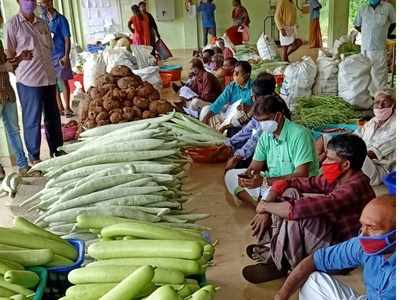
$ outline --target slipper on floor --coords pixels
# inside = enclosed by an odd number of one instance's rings
[[[276,266],[272,261],[268,263],[259,263],[254,265],[250,265],[243,268],[242,273],[243,277],[249,282],[255,284],[267,282],[285,277],[289,272],[278,270]]]
[[[249,258],[257,262],[261,263],[267,261],[265,260],[269,260],[267,258],[263,257],[263,254],[261,254],[261,250],[264,253],[268,251],[269,251],[269,247],[260,245],[258,244],[251,244],[246,247],[246,253]],[[268,257],[270,257],[269,254]]]

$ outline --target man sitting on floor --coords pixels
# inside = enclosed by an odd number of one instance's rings
[[[259,138],[262,133],[259,121],[253,117],[240,131],[229,139],[227,139],[224,146],[220,147],[220,151],[225,153],[229,152],[232,154],[225,167],[225,171],[228,171],[232,169],[240,169],[247,168],[250,164]],[[276,82],[274,76],[268,73],[260,73],[254,82],[252,88],[252,93],[253,101],[255,102],[262,97],[274,94]],[[226,148],[230,151],[224,152]]]
[[[222,89],[219,83],[217,78],[211,73],[206,71],[201,60],[194,57],[191,62],[191,68],[193,76],[183,87],[175,87],[176,90],[179,91],[179,96],[187,100],[186,107],[188,108],[186,112],[195,117],[197,117],[202,108],[214,102],[221,93]]]
[[[391,89],[382,89],[376,93],[374,103],[374,113],[375,117],[354,132],[354,133],[362,138],[366,143],[368,152],[362,170],[370,179],[370,183],[373,187],[382,183],[383,177],[395,169],[396,159],[396,116],[394,91]],[[325,155],[325,146],[328,139],[323,136],[315,144],[321,148],[316,150],[320,153],[320,158],[323,159]]]
[[[235,81],[226,87],[223,92],[212,105],[203,107],[200,116],[200,120],[204,123],[208,124],[212,127],[218,129],[228,116],[233,114],[237,107],[240,103],[251,105],[252,104],[251,91],[253,81],[250,78],[252,67],[247,61],[240,61],[236,64],[233,76]]]
[[[364,209],[360,219],[361,225],[361,232],[359,236],[337,245],[328,248],[320,249],[306,258],[293,270],[276,296],[273,300],[288,300],[300,287],[300,300],[312,300],[316,299],[327,300],[354,300],[381,299],[392,300],[396,299],[396,256],[395,252],[396,242],[396,205],[395,198],[390,196],[382,196],[371,201]],[[326,273],[357,267],[362,267],[367,295],[359,296],[354,290]]]
[[[367,151],[364,141],[356,135],[345,134],[336,136],[328,143],[327,158],[322,165],[323,175],[309,178],[293,178],[274,182],[265,200],[260,202],[257,207],[257,214],[251,224],[254,236],[258,238],[259,243],[255,245],[250,245],[247,249],[248,256],[260,263],[243,268],[243,276],[252,283],[258,283],[272,280],[286,276],[288,271],[295,268],[300,261],[317,250],[344,241],[357,235],[360,228],[358,220],[365,205],[375,197],[375,193],[369,183],[369,179],[361,170]]]
[[[227,188],[230,193],[245,202],[256,206],[259,199],[267,196],[269,188],[272,182],[276,180],[292,177],[303,177],[314,176],[318,174],[318,161],[315,150],[311,133],[309,130],[294,122],[290,121],[290,112],[285,102],[278,96],[266,96],[258,98],[254,108],[254,117],[259,123],[259,127],[263,133],[259,139],[253,159],[248,169],[237,169],[229,170],[225,175],[225,183]],[[241,179],[244,175],[248,179]]]

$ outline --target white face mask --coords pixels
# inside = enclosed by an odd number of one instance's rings
[[[265,121],[261,121],[260,124],[261,129],[263,132],[271,134],[275,132],[278,128],[279,124],[274,120],[269,120]]]

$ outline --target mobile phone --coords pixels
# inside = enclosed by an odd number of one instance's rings
[[[239,173],[238,177],[244,179],[250,179],[253,177],[251,175],[244,173],[240,174]]]

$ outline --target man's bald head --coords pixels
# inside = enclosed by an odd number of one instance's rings
[[[365,207],[363,211],[361,216],[360,221],[362,225],[362,234],[366,236],[376,236],[384,234],[394,229],[396,222],[396,202],[395,197],[387,195],[378,197],[370,201]]]

